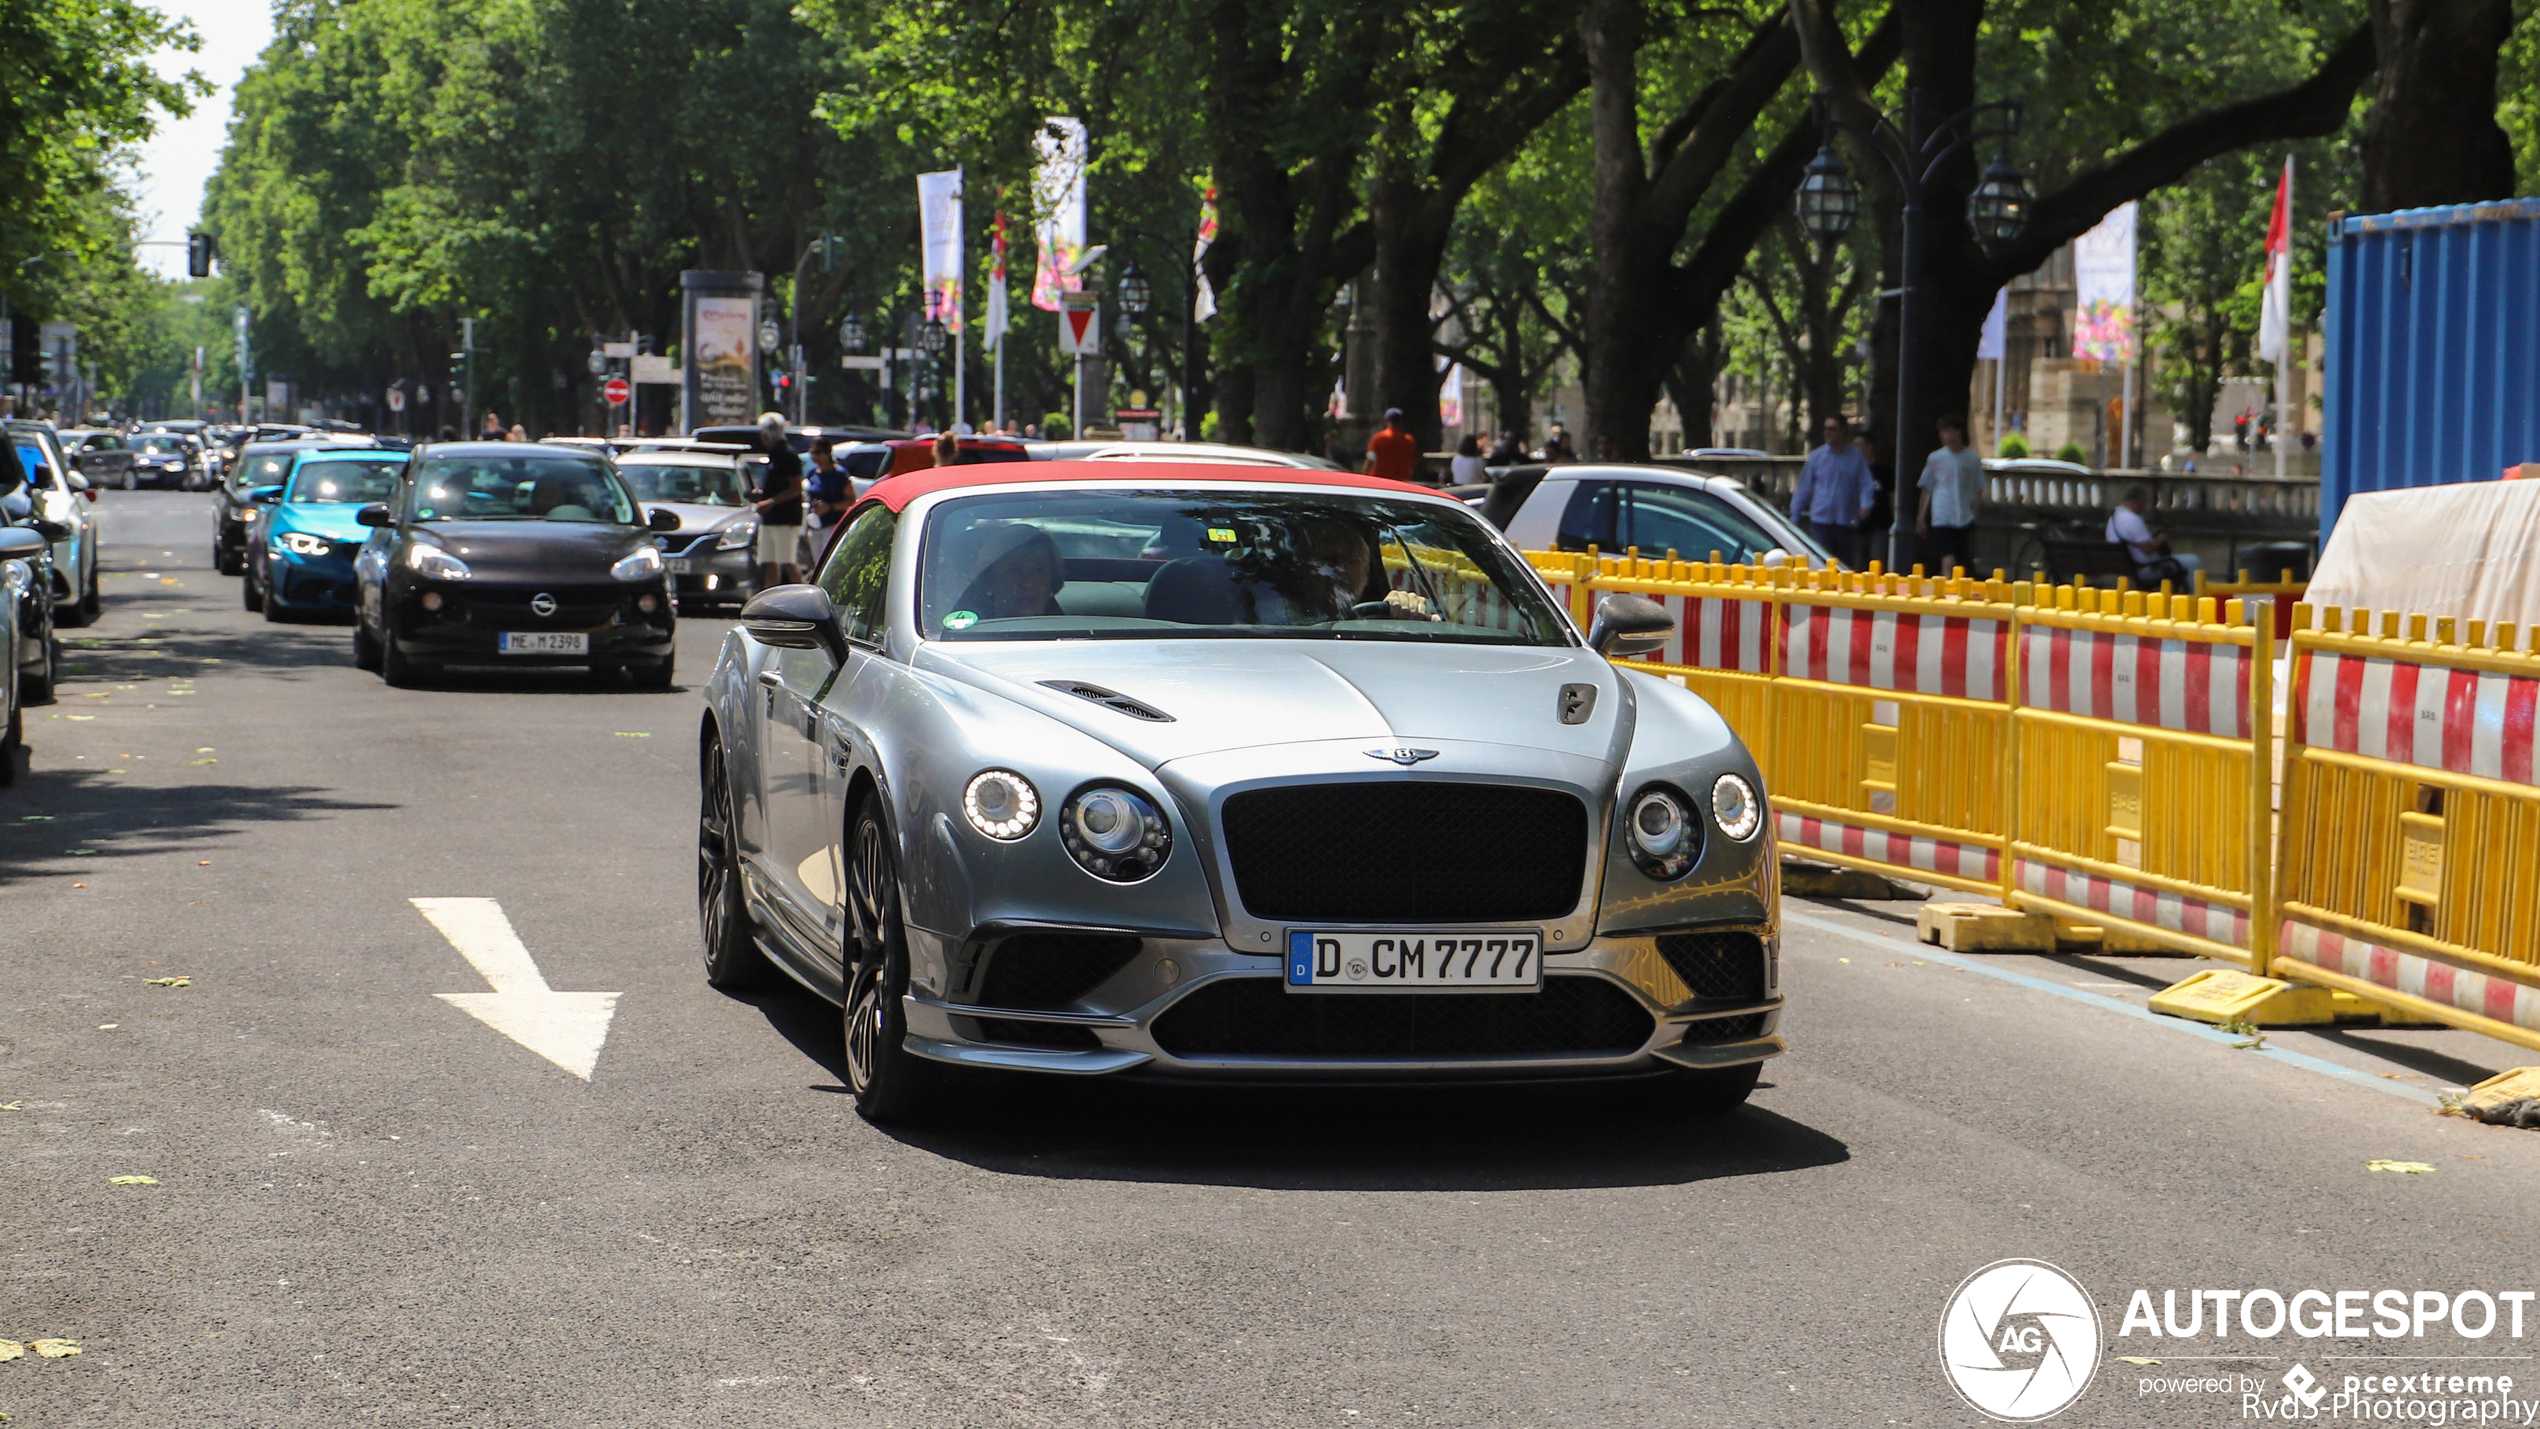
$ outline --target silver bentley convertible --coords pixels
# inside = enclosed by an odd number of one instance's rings
[[[959,1065],[1015,1073],[1291,1083],[1576,1079],[1650,1083],[1675,1105],[1713,1111],[1744,1100],[1763,1060],[1780,1053],[1776,857],[1755,763],[1713,709],[1679,685],[1606,659],[1656,648],[1670,624],[1658,605],[1610,594],[1583,636],[1524,560],[1466,506],[1422,488],[1344,473],[1252,467],[1082,462],[955,466],[880,482],[851,514],[812,583],[756,596],[722,646],[701,731],[700,901],[709,981],[727,989],[776,970],[843,1008],[848,1082],[866,1116],[905,1119],[945,1105]]]

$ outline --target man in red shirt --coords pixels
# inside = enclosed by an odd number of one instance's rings
[[[1388,409],[1385,418],[1385,426],[1370,437],[1367,449],[1365,472],[1370,475],[1409,482],[1418,479],[1420,451],[1417,439],[1405,428],[1403,413],[1398,409]]]

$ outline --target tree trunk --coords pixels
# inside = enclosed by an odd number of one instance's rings
[[[1582,12],[1579,31],[1588,66],[1593,155],[1593,192],[1589,231],[1592,259],[1581,366],[1587,404],[1582,436],[1590,457],[1645,461],[1648,455],[1647,416],[1658,393],[1654,364],[1644,362],[1652,301],[1663,273],[1649,271],[1639,220],[1647,183],[1642,151],[1636,57],[1645,33],[1640,0],[1589,0]]]
[[[2364,166],[2362,200],[2367,211],[2376,212],[2507,198],[2516,192],[2516,173],[2510,142],[2496,120],[2499,53],[2514,26],[2512,0],[2374,0],[2370,7],[2378,62],[2378,81],[2363,140]]]
[[[1411,174],[1397,172],[1381,177],[1374,186],[1371,207],[1375,251],[1370,295],[1373,307],[1373,412],[1400,408],[1423,451],[1440,450],[1439,378],[1433,347],[1432,299],[1444,260],[1458,196],[1428,194]]]

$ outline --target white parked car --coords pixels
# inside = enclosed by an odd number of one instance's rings
[[[34,516],[68,527],[68,534],[54,542],[53,577],[56,627],[78,627],[94,623],[100,612],[97,566],[98,519],[91,507],[96,498],[88,479],[72,467],[53,428],[47,423],[18,419],[4,423],[15,454],[30,483]]]
[[[1670,549],[1686,560],[1708,559],[1715,550],[1727,562],[1769,563],[1771,553],[1821,569],[1832,555],[1785,515],[1734,479],[1660,466],[1616,465],[1566,465],[1513,468],[1473,503],[1521,550],[1585,551],[1592,545],[1602,553],[1620,554],[1636,546],[1644,557],[1663,557]]]

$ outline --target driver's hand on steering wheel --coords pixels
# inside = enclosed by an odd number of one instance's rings
[[[1443,617],[1433,612],[1428,598],[1415,592],[1400,590],[1392,590],[1387,593],[1383,603],[1390,608],[1389,614],[1391,618],[1410,617],[1438,621]]]

